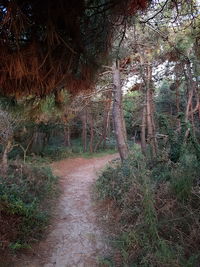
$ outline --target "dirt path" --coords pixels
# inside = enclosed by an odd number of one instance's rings
[[[98,261],[98,257],[102,257],[107,249],[103,235],[96,223],[95,213],[90,194],[91,187],[97,177],[97,172],[102,168],[111,160],[117,157],[116,153],[115,155],[109,155],[99,158],[86,159],[80,158],[63,160],[57,163],[53,164],[54,172],[61,177],[61,183],[63,191],[57,208],[52,228],[46,240],[40,243],[38,251],[34,258],[35,259],[23,260],[23,265],[19,264],[18,267],[37,267],[41,266],[48,267],[94,267],[99,266]]]

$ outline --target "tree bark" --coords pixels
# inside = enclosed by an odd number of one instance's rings
[[[105,150],[106,146],[106,140],[108,132],[109,125],[110,121],[110,112],[112,100],[111,99],[111,92],[108,92],[106,95],[106,103],[104,116],[103,135],[103,147]]]
[[[71,147],[71,134],[70,127],[71,126],[68,125],[64,126],[64,145],[68,147]]]
[[[141,50],[138,46],[139,51],[140,61],[141,68],[140,69],[142,79],[143,79],[145,91],[146,113],[146,122],[147,136],[147,140],[151,147],[152,151],[152,157],[156,157],[158,149],[157,141],[156,136],[156,130],[154,118],[154,113],[153,96],[153,92],[152,71],[152,67],[151,63],[148,58],[149,57],[148,53],[147,56],[146,54],[147,60],[146,62],[145,59],[144,55]]]
[[[118,61],[113,64],[112,70],[113,72],[113,86],[114,84],[113,91],[113,118],[115,134],[119,153],[120,155],[121,160],[124,161],[128,156],[128,148],[125,137],[124,128],[124,124],[122,118],[122,92],[120,74]]]
[[[82,140],[83,148],[83,152],[86,152],[87,150],[87,112],[86,107],[83,111],[83,114],[81,115],[82,125]]]
[[[177,86],[176,88],[176,103],[177,115],[179,115],[180,111],[180,96],[179,91]],[[177,118],[178,131],[180,134],[181,128],[181,122],[179,118]]]
[[[147,121],[147,126],[148,138],[148,142],[151,144],[153,157],[156,157],[157,153],[157,142],[155,134],[155,125],[154,118],[153,114],[154,114],[153,100],[152,81],[152,68],[148,62],[147,76],[146,89],[146,103]]]
[[[124,115],[123,108],[121,108],[121,118],[123,127],[123,131],[124,137],[126,144],[128,144],[127,133],[125,120]]]
[[[141,131],[141,148],[143,155],[146,155],[146,112],[147,114],[146,109],[146,102],[143,108],[142,120]]]
[[[90,153],[93,153],[93,149],[94,137],[94,120],[92,116],[92,115],[91,113],[90,124]]]
[[[109,129],[110,117],[110,111],[107,112],[106,120],[104,125],[105,129],[104,127],[105,130],[103,136],[103,147],[105,150],[106,146],[106,138],[107,140],[109,130],[107,129]]]
[[[110,112],[112,99],[111,101],[111,93],[109,92],[106,94],[105,107],[103,122],[103,130],[102,135],[99,141],[96,145],[94,151],[96,152],[99,147],[102,143],[103,141],[103,147],[105,150],[106,146],[106,138],[109,130],[110,118]]]
[[[191,113],[193,113],[193,105],[192,101],[193,99],[195,89],[194,87],[193,74],[192,74],[190,62],[187,62],[185,66],[186,66],[186,71],[184,68],[184,73],[186,81],[187,91],[188,96],[187,99],[187,103],[185,113],[185,121],[186,127],[189,121],[190,121]],[[184,139],[184,143],[186,142],[190,132],[190,128],[188,127],[186,130]]]
[[[3,153],[2,160],[2,170],[3,174],[6,174],[8,169],[8,153],[9,153],[12,146],[12,141],[10,140],[9,139],[5,146]]]

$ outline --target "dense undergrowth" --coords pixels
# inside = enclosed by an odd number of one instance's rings
[[[38,241],[44,234],[49,222],[52,212],[52,202],[54,198],[59,193],[57,179],[52,173],[51,169],[48,166],[51,162],[63,159],[76,157],[79,156],[87,158],[95,156],[93,155],[95,154],[88,152],[83,153],[80,139],[72,140],[72,146],[70,147],[64,146],[59,138],[58,140],[52,140],[52,143],[46,145],[40,153],[32,153],[28,152],[25,158],[19,146],[16,146],[9,154],[9,165],[8,172],[4,175],[0,174],[0,254],[25,248],[29,248],[31,244]],[[116,151],[112,144],[106,148],[108,149],[102,149],[95,153],[96,157],[117,152]]]
[[[44,151],[42,157],[51,160],[59,160],[68,158],[79,157],[89,158],[94,156],[101,156],[109,154],[116,153],[116,148],[114,147],[108,147],[105,149],[100,149],[96,152],[92,152],[86,151],[88,152],[83,152],[82,147],[80,146],[66,147],[60,146],[48,146]]]
[[[175,266],[199,266],[200,258],[199,248],[200,246],[200,187],[199,182],[200,164],[197,156],[191,148],[183,149],[180,158],[176,163],[172,161],[162,152],[158,159],[153,161],[144,158],[140,151],[139,147],[137,147],[127,161],[122,164],[114,162],[102,173],[97,182],[96,187],[99,199],[106,203],[105,216],[104,215],[106,225],[110,225],[110,241],[114,248],[113,255],[102,261],[109,266]]]
[[[52,173],[50,168],[38,165],[37,166],[13,162],[10,162],[9,168],[7,174],[0,176],[0,234],[1,238],[0,243],[0,252],[3,253],[9,250],[16,250],[30,247],[32,243],[40,239],[42,236],[48,224],[51,212],[51,202],[54,196],[58,195],[57,178]]]
[[[56,161],[68,158],[79,157],[79,156],[83,157],[88,158],[95,156],[102,156],[108,154],[116,153],[116,142],[113,140],[108,140],[106,148],[100,148],[95,152],[90,153],[89,149],[85,152],[83,151],[82,142],[80,138],[78,138],[71,140],[71,146],[66,146],[63,144],[63,140],[58,138],[54,138],[37,153],[33,153],[31,150],[27,152],[26,160],[27,162],[48,163],[54,161]],[[11,152],[9,154],[9,159],[14,160],[15,160],[17,156],[19,158],[23,160],[24,158],[23,152],[21,148],[19,146],[15,146]]]

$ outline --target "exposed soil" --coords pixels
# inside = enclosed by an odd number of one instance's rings
[[[97,172],[101,169],[111,160],[118,156],[115,154],[98,158],[86,159],[80,158],[63,160],[53,164],[53,167],[55,174],[61,177],[60,183],[61,181],[62,193],[58,205],[55,209],[55,216],[49,234],[45,241],[41,242],[32,256],[24,256],[22,260],[18,261],[14,266],[19,267],[73,267],[93,267],[100,266],[99,260],[108,250],[103,233],[96,221],[96,215],[94,205],[91,198],[91,187],[97,177]]]

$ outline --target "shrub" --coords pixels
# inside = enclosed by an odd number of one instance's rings
[[[196,156],[197,155],[192,154],[188,152],[185,152],[181,157],[179,163],[177,163],[175,167],[171,171],[171,183],[172,189],[179,200],[186,201],[191,196],[191,192],[194,185],[194,184],[198,182],[199,178],[200,164]]]
[[[110,260],[114,266],[197,266],[200,261],[199,245],[200,243],[200,199],[199,176],[200,165],[196,155],[185,149],[178,162],[174,163],[168,159],[162,159],[158,158],[156,163],[144,159],[138,148],[135,153],[128,158],[123,164],[114,162],[106,169],[102,173],[97,181],[96,186],[97,194],[99,199],[110,199],[114,204],[108,206],[109,210],[106,210],[106,217],[110,221],[112,238],[111,243],[114,247],[114,252]],[[116,253],[120,253],[116,261]]]
[[[72,149],[69,147],[60,146],[54,145],[48,145],[50,146],[46,146],[42,152],[42,155],[46,157],[48,157],[53,160],[59,160],[65,158],[69,158],[72,154]]]
[[[1,239],[0,246],[1,250],[8,248],[15,249],[22,248],[29,245],[31,242],[40,238],[47,224],[49,217],[50,205],[48,205],[48,201],[56,192],[56,178],[51,172],[50,168],[25,165],[17,163],[14,163],[9,166],[8,172],[6,176],[0,176],[0,209],[1,215],[0,219],[1,223],[1,227],[0,231]]]

